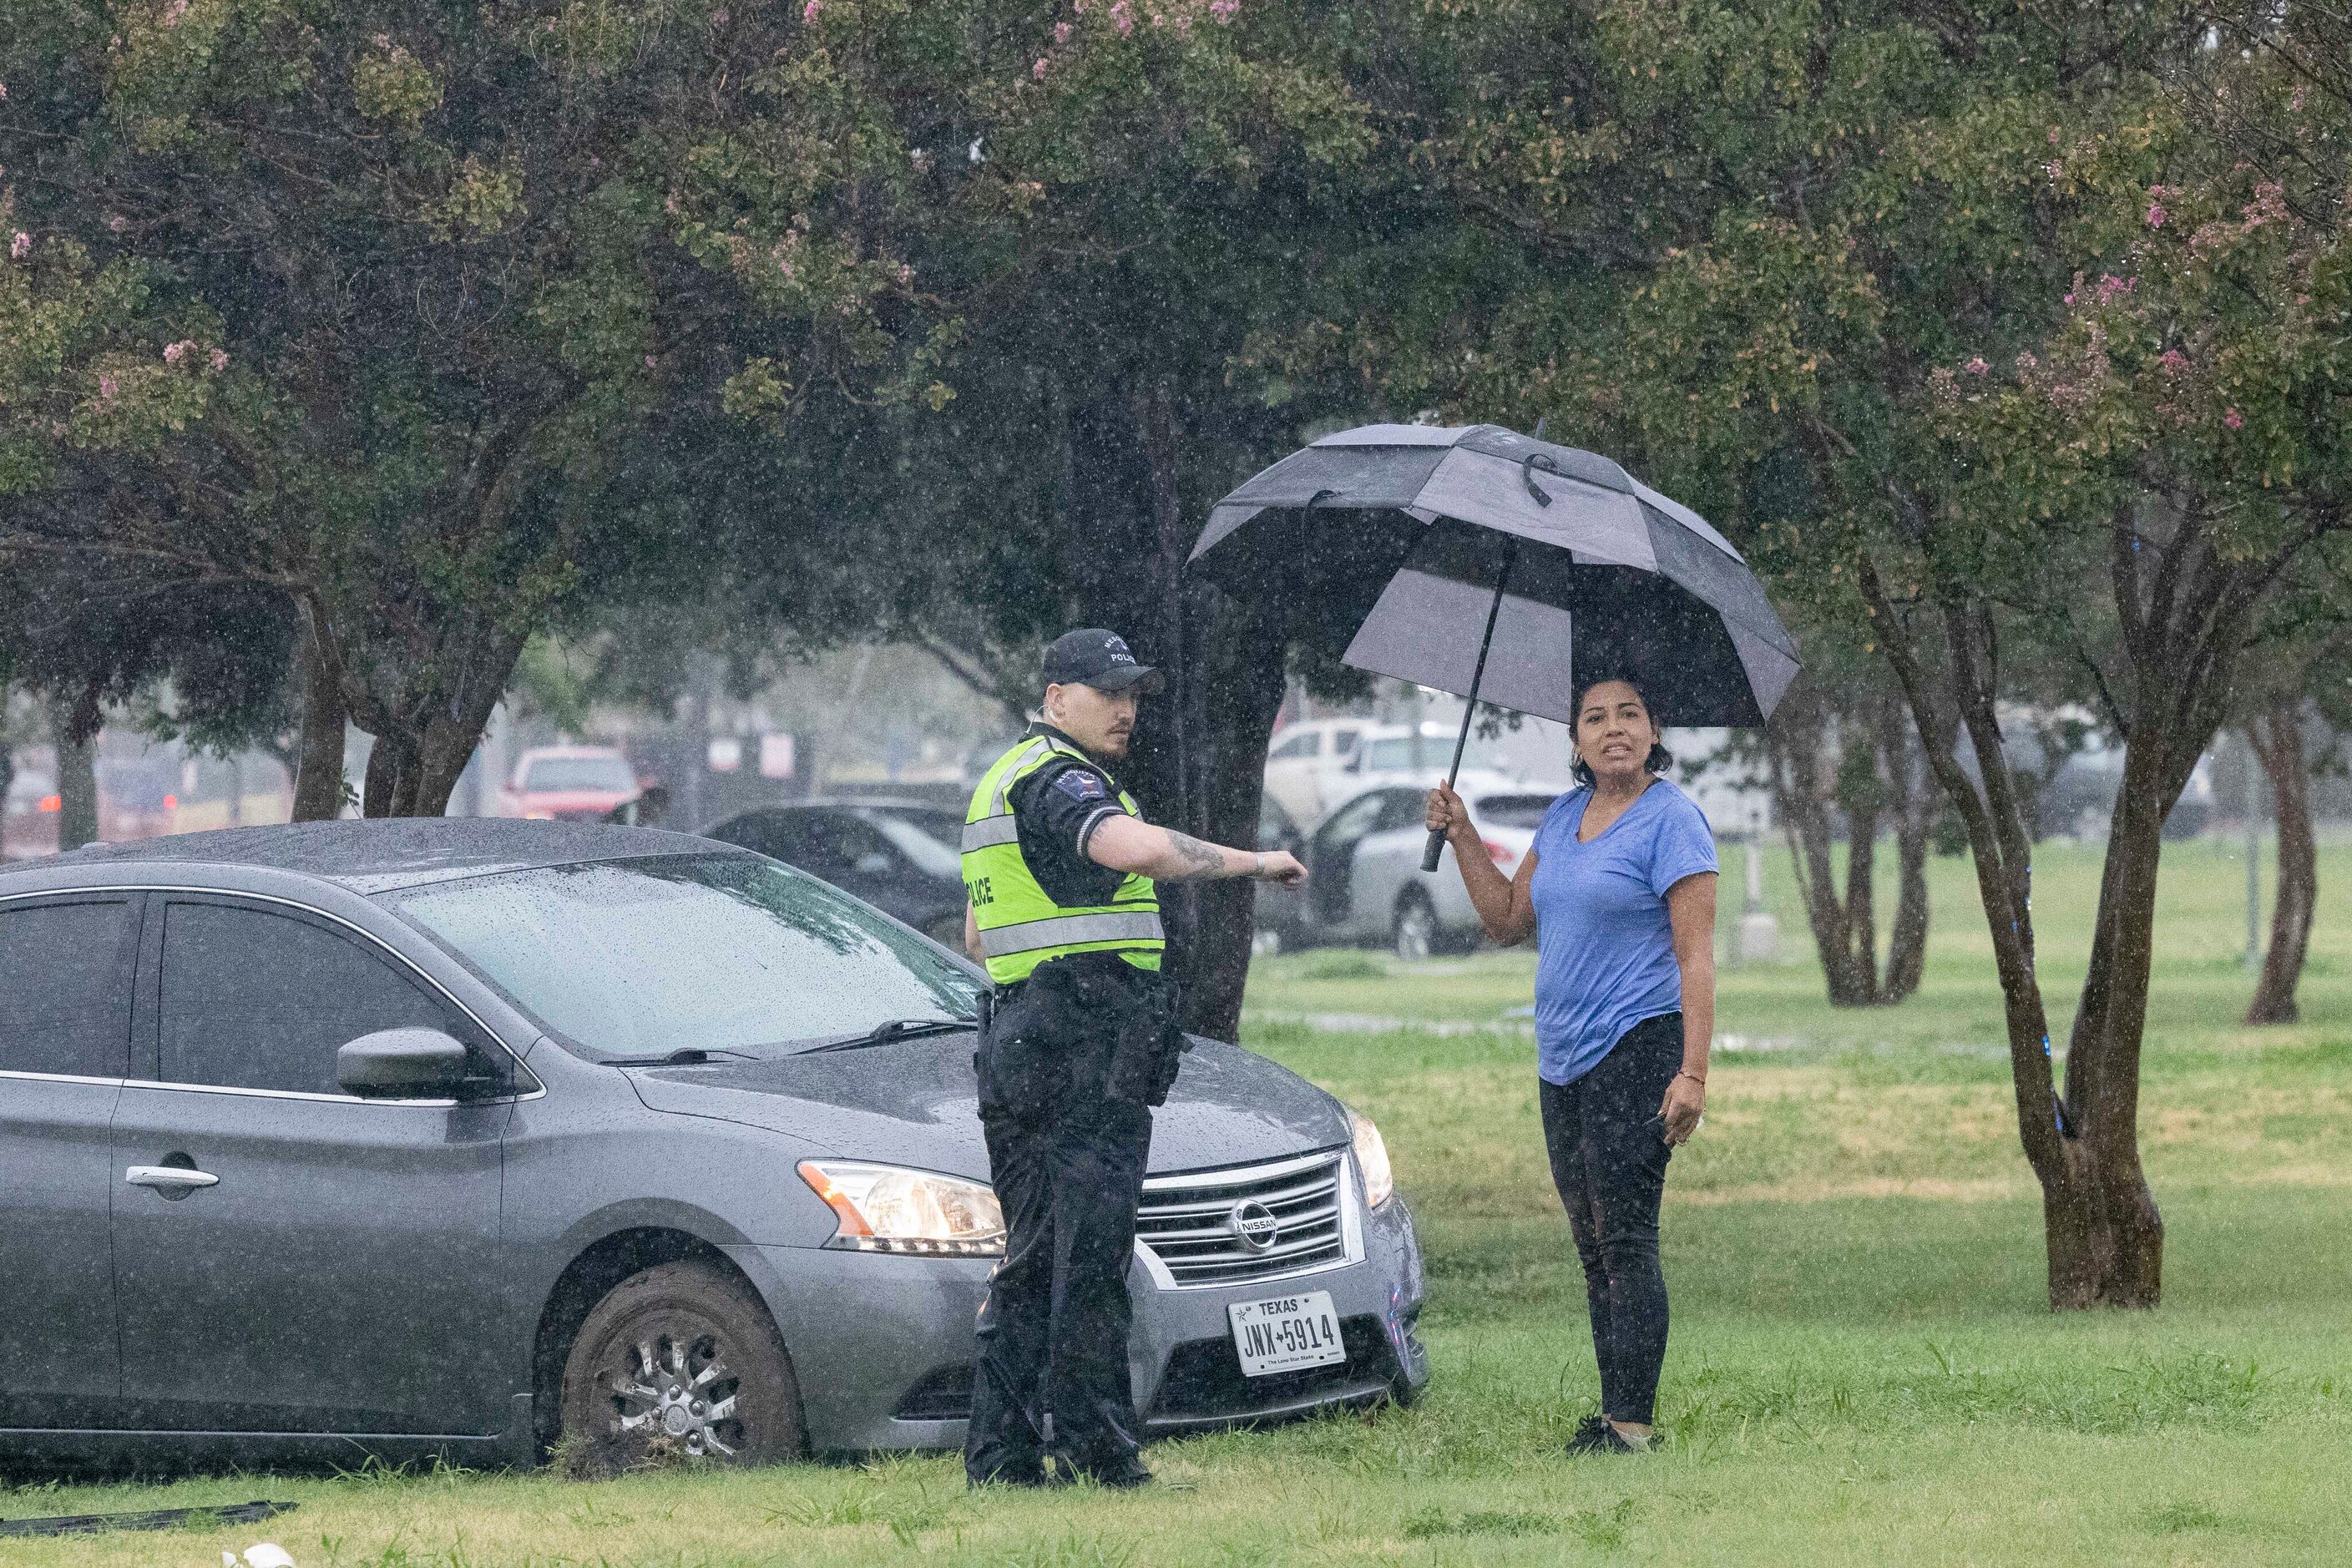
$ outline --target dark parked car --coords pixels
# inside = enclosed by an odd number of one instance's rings
[[[1307,891],[1270,882],[1255,883],[1254,948],[1262,952],[1290,951],[1307,945],[1312,929]],[[1283,807],[1268,794],[1263,797],[1255,847],[1259,850],[1287,850],[1305,863],[1309,853],[1307,839]]]
[[[240,829],[82,851],[0,873],[0,1472],[111,1458],[249,1463],[446,1453],[466,1463],[531,1462],[559,1440],[646,1439],[725,1462],[961,1442],[979,1299],[1003,1236],[976,1116],[969,1014],[981,980],[970,965],[856,900],[778,862],[689,836],[585,824],[442,819]],[[1179,1431],[1412,1394],[1428,1375],[1414,1330],[1423,1283],[1412,1227],[1371,1124],[1306,1081],[1234,1046],[1197,1041],[1157,1124],[1133,1268],[1135,1390],[1153,1432]],[[1262,1321],[1278,1306],[1299,1328],[1270,1338]]]
[[[704,829],[704,836],[783,861],[866,900],[951,948],[961,949],[966,896],[961,876],[960,844],[962,821],[957,814],[928,804],[892,800],[816,800],[748,809]]]

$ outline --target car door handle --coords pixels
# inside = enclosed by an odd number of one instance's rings
[[[218,1184],[219,1178],[215,1175],[186,1167],[136,1165],[127,1168],[124,1179],[130,1184],[158,1189],[184,1190],[210,1187]]]

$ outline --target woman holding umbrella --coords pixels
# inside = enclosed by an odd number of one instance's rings
[[[1714,1007],[1713,936],[1717,870],[1711,830],[1697,805],[1659,773],[1671,763],[1646,700],[1633,681],[1610,677],[1583,683],[1572,703],[1575,789],[1552,804],[1515,879],[1507,881],[1486,851],[1464,803],[1448,784],[1431,791],[1426,825],[1450,841],[1465,889],[1488,935],[1505,944],[1537,936],[1536,1013],[1541,1116],[1551,1168],[1584,1270],[1601,1390],[1601,1413],[1579,1427],[1570,1450],[1629,1452],[1646,1447],[1667,1336],[1668,1307],[1658,1252],[1658,1222],[1664,1173],[1673,1149],[1688,1139],[1702,1121]]]
[[[1290,637],[1359,668],[1467,698],[1447,786],[1432,796],[1423,871],[1437,873],[1447,839],[1484,926],[1500,941],[1538,937],[1537,1007],[1543,1118],[1554,1171],[1587,1275],[1604,1413],[1579,1428],[1573,1448],[1620,1452],[1646,1444],[1668,1322],[1655,1235],[1668,1155],[1699,1125],[1713,1020],[1712,932],[1717,862],[1704,815],[1658,772],[1667,764],[1654,716],[1662,708],[1685,725],[1761,727],[1800,669],[1796,646],[1738,551],[1703,518],[1601,456],[1489,425],[1445,427],[1379,424],[1331,433],[1262,471],[1218,502],[1194,548],[1191,567],[1236,598],[1257,603]],[[1571,724],[1581,787],[1553,804],[1514,882],[1495,869],[1452,784],[1480,701]]]

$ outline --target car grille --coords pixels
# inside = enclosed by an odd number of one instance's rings
[[[1256,1281],[1349,1261],[1349,1242],[1344,1208],[1346,1168],[1341,1152],[1332,1152],[1255,1166],[1163,1175],[1147,1178],[1138,1218],[1138,1238],[1158,1259],[1178,1288],[1196,1288]],[[1253,1247],[1234,1222],[1245,1205],[1261,1229]]]
[[[1378,1316],[1361,1315],[1341,1321],[1342,1343],[1348,1358],[1342,1363],[1256,1378],[1244,1375],[1231,1334],[1179,1344],[1171,1353],[1149,1418],[1167,1428],[1297,1412],[1313,1402],[1380,1394],[1391,1387],[1397,1374],[1396,1357]]]

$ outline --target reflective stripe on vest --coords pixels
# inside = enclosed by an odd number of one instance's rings
[[[991,958],[1027,952],[1044,948],[1056,948],[1133,939],[1160,939],[1164,933],[1157,913],[1095,913],[1058,916],[996,928],[982,932],[983,950]]]
[[[1013,816],[1007,815],[966,824],[962,831],[961,850],[968,852],[997,845],[1014,844],[1018,842],[1017,821]]]
[[[1024,778],[1060,756],[1092,764],[1082,753],[1046,736],[1031,736],[1014,744],[985,773],[972,796],[961,844],[962,873],[989,973],[998,984],[1015,983],[1052,958],[1082,952],[1114,951],[1139,967],[1157,970],[1165,943],[1154,886],[1150,879],[1129,873],[1104,905],[1076,908],[1058,905],[1037,881],[1020,851],[1017,822],[1010,808],[1010,792]],[[1122,789],[1116,797],[1122,809],[1139,815],[1138,804]]]

